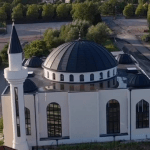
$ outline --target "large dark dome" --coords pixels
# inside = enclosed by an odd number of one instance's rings
[[[117,66],[117,62],[114,58],[113,55],[109,52],[102,46],[90,41],[84,40],[76,40],[76,41],[65,43],[61,45],[52,51],[45,61],[43,67],[54,71],[65,72],[79,73],[80,72],[92,72],[105,70],[110,69]]]

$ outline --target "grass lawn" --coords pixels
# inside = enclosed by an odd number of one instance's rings
[[[104,44],[101,44],[110,52],[116,51],[120,51],[114,44],[112,40],[108,39],[107,40]]]
[[[57,148],[55,149],[60,150],[150,150],[150,142],[140,142],[126,143],[114,142],[111,142],[107,143],[92,143],[73,145],[75,146],[71,145],[73,146],[69,145],[71,146],[68,145],[60,146]]]

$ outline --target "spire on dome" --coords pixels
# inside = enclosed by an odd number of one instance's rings
[[[12,30],[11,34],[9,47],[8,50],[8,54],[21,53],[23,52],[22,49],[19,39],[17,33],[14,23],[14,21],[12,25]]]

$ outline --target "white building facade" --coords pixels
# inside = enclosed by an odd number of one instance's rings
[[[53,145],[92,142],[107,142],[109,141],[146,139],[150,138],[149,106],[150,100],[150,81],[134,63],[128,61],[122,62],[118,60],[119,64],[117,64],[115,58],[105,50],[97,45],[88,41],[82,41],[78,40],[78,41],[68,43],[55,49],[42,65],[43,69],[27,68],[35,73],[35,76],[30,78],[30,81],[24,83],[24,95],[18,99],[21,108],[25,106],[25,114],[21,113],[23,118],[24,116],[25,124],[24,121],[20,124],[23,139],[27,139],[28,148],[24,145],[22,145],[25,149],[30,149],[46,147]],[[12,108],[12,98],[13,92],[11,83],[10,81],[10,86],[6,87],[2,95],[2,102],[3,112],[5,145],[11,147],[16,147],[12,144],[14,139],[14,132],[16,129],[15,119],[13,118],[16,107]],[[16,80],[19,80],[18,74],[22,67],[16,70]],[[90,60],[88,52],[93,56]],[[129,55],[124,54],[123,57],[127,58]],[[4,73],[7,80],[7,74],[7,72]],[[19,150],[22,150],[23,148],[15,148]],[[134,71],[132,72],[127,72],[127,70]],[[53,77],[52,73],[55,73],[54,78]],[[69,75],[73,75],[74,76],[70,78]],[[103,68],[105,63],[108,64]],[[83,50],[83,46],[87,51]],[[98,57],[93,53],[97,53]],[[50,74],[47,76],[47,71]],[[100,75],[102,71],[103,76]],[[37,88],[34,87],[36,83]],[[82,78],[79,77],[83,74]],[[126,69],[135,67],[132,69]],[[89,50],[92,48],[93,51]]]

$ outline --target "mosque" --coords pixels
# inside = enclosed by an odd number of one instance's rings
[[[71,42],[65,43],[54,49],[47,58],[39,58],[34,56],[28,59],[23,59],[23,51],[14,25],[13,24],[10,40],[10,44],[8,49],[9,67],[4,69],[4,76],[9,84],[2,94],[2,102],[4,126],[4,139],[5,145],[18,150],[40,150],[47,149],[52,145],[68,144],[92,142],[103,142],[125,140],[142,140],[150,138],[149,114],[150,92],[150,81],[146,74],[139,66],[134,57],[128,54],[122,54],[114,55],[102,46],[91,41],[79,39]]]

